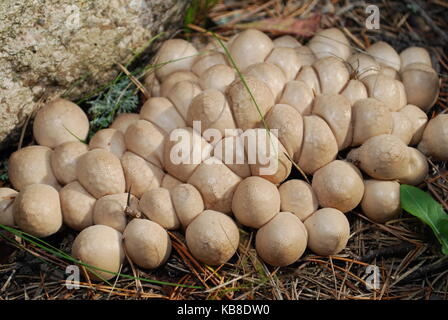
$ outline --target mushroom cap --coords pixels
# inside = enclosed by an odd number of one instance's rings
[[[260,228],[273,218],[280,210],[280,195],[278,190],[274,184],[263,178],[255,176],[251,176],[243,180],[237,187],[234,193],[232,203],[232,210],[236,218],[242,225],[254,228]]]
[[[94,149],[84,154],[78,159],[76,168],[77,178],[78,180],[85,189],[97,199],[105,195],[125,192],[125,179],[122,167],[119,159],[109,151],[102,149]]]
[[[362,79],[362,81],[366,87],[368,94],[370,98],[374,98],[378,100],[383,102],[390,111],[399,111],[404,105],[401,99],[401,89],[398,83],[400,82],[396,80],[382,74],[373,74],[375,75],[370,75]]]
[[[244,83],[239,79],[235,80],[227,89],[227,98],[235,120],[237,127],[243,130],[257,127],[261,120],[261,116],[264,116],[275,103],[274,97],[268,86],[262,81],[252,76],[245,76],[245,82],[250,89],[251,95],[248,91]],[[254,104],[252,97],[254,98],[258,106]]]
[[[25,187],[21,190],[14,202],[14,220],[20,229],[25,232],[37,237],[47,237],[57,232],[62,225],[62,216],[59,195],[57,190],[50,185],[42,184],[33,184]]]
[[[211,210],[205,210],[188,225],[186,232],[186,242],[189,249],[195,258],[204,263],[210,265],[219,265],[228,261],[235,253],[239,245],[239,231],[233,219],[225,214]]]
[[[278,133],[277,137],[292,158],[295,153],[299,152],[302,144],[303,136],[303,119],[299,112],[292,106],[285,104],[275,104],[265,116],[265,122],[269,129],[277,129]]]
[[[114,229],[104,225],[93,225],[81,231],[75,239],[72,248],[72,253],[73,257],[94,268],[88,268],[88,272],[90,277],[96,280],[108,280],[116,276],[114,275],[119,272],[120,268],[124,261],[125,254],[122,245],[122,234]],[[97,270],[99,269],[105,270],[106,271]]]
[[[418,146],[418,149],[422,152],[427,155],[443,161],[448,161],[448,114],[440,114],[429,121],[424,131],[423,135],[422,140]]]
[[[342,31],[336,28],[329,28],[318,31],[310,41],[309,40],[308,47],[311,49],[318,59],[329,56],[333,57],[337,57],[343,60],[345,60],[350,56],[351,52],[351,48],[350,44],[348,40],[345,36]]]
[[[127,190],[137,197],[140,198],[144,192],[153,188],[157,188],[161,186],[164,175],[163,170],[147,161],[139,156],[129,151],[126,151],[121,159],[126,185],[125,190]]]
[[[260,80],[268,86],[277,102],[282,93],[284,86],[286,82],[286,78],[284,72],[279,67],[274,64],[267,62],[262,62],[260,63],[253,64],[246,68],[244,72],[244,76],[252,76]]]
[[[165,174],[163,177],[160,187],[170,190],[170,191],[176,187],[177,185],[182,184],[182,181],[179,180],[175,178],[169,174]]]
[[[315,97],[312,113],[319,116],[326,121],[336,139],[339,150],[345,149],[347,147],[351,144],[353,136],[353,128],[351,123],[352,113],[352,108],[349,100],[342,95],[338,94],[323,94]]]
[[[415,105],[427,112],[436,102],[439,94],[439,78],[437,72],[431,67],[422,63],[414,63],[406,66],[401,73],[402,82],[405,88],[407,100],[407,103]]]
[[[299,59],[301,67],[302,66],[310,66],[314,63],[317,58],[316,57],[312,51],[308,46],[300,46],[294,48],[297,55]]]
[[[347,59],[347,63],[350,65],[351,69],[350,71],[354,73],[357,79],[362,79],[370,75],[376,74],[380,71],[380,67],[374,58],[367,54],[361,53],[354,53]]]
[[[286,78],[286,81],[294,80],[298,72],[302,66],[301,61],[295,50],[296,49],[285,47],[278,47],[274,48],[266,59],[266,62],[271,63],[277,66],[284,74]]]
[[[207,209],[218,211],[230,215],[232,211],[232,198],[236,188],[242,179],[218,159],[213,157],[211,157],[200,164],[187,181],[199,190],[203,198],[206,210]]]
[[[405,106],[407,105],[407,100],[406,91],[404,85],[401,81],[396,80],[395,83],[397,85],[399,97],[399,107],[398,109],[400,110]]]
[[[320,205],[323,207],[335,208],[344,213],[348,212],[355,208],[361,201],[364,193],[364,186],[361,173],[359,171],[355,166],[347,162],[339,160],[335,160],[315,172],[312,181],[312,187],[318,199]]]
[[[105,225],[113,228],[118,231],[122,233],[124,231],[127,224],[127,216],[126,211],[128,200],[128,193],[120,193],[118,194],[107,195],[98,199],[95,204],[93,210],[93,221],[95,225]],[[138,199],[134,196],[130,194],[129,201],[129,208],[133,210],[134,212],[138,212],[139,207],[139,203]]]
[[[207,69],[201,76],[199,83],[203,90],[211,89],[215,89],[220,91],[224,93],[229,85],[235,80],[235,73],[234,69],[227,65],[222,64],[218,64]]]
[[[172,247],[170,238],[166,230],[156,223],[145,219],[133,219],[127,226],[123,234],[124,247],[132,261],[142,268],[149,269],[155,269],[166,262],[170,255]]]
[[[164,64],[157,68],[155,72],[159,79],[163,80],[170,74],[177,71],[187,70],[188,71],[190,70],[193,64],[198,53],[195,47],[187,41],[182,39],[171,39],[164,42],[158,51],[156,55],[155,62],[157,64]]]
[[[15,226],[14,217],[14,201],[18,195],[18,191],[8,188],[4,187],[0,189],[0,224],[8,226]]]
[[[157,223],[166,229],[171,230],[177,230],[180,226],[180,222],[178,218],[172,202],[169,190],[164,188],[156,188],[147,191],[143,194],[140,200],[139,205],[140,210],[144,213],[147,218]]]
[[[192,71],[199,77],[201,77],[204,72],[211,67],[215,65],[226,65],[227,63],[226,57],[223,53],[216,51],[211,51],[206,54],[203,54],[197,57],[192,67]]]
[[[144,86],[146,89],[150,94],[150,96],[155,97],[161,96],[161,89],[160,82],[157,78],[153,70],[145,77],[144,82]]]
[[[165,136],[164,132],[152,123],[145,120],[139,120],[129,126],[129,127],[125,135],[125,141],[127,149],[140,156],[146,160],[161,168],[164,163],[163,151],[165,142]]]
[[[386,66],[382,65],[383,66],[380,66],[379,74],[381,74],[388,77],[396,80],[400,80],[400,77],[398,71],[391,67]]]
[[[285,104],[289,105],[293,107],[302,115],[307,115],[311,114],[311,111],[315,94],[311,88],[303,81],[299,80],[294,80],[286,83],[284,88],[283,93],[279,101],[280,104]]]
[[[89,122],[87,116],[81,108],[75,104],[65,99],[56,99],[46,104],[38,111],[34,120],[33,129],[33,133],[35,138],[39,144],[47,147],[54,148],[63,143],[69,141],[86,140],[89,129]]]
[[[383,102],[373,98],[360,99],[353,105],[352,112],[353,134],[352,146],[358,146],[362,144],[370,138],[382,134],[389,134],[392,132],[393,124],[393,119],[391,114]]]
[[[429,53],[425,48],[419,47],[408,47],[400,53],[401,65],[401,70],[403,70],[409,65],[415,63],[421,63],[425,64],[430,67],[432,67],[431,57],[430,57]]]
[[[338,147],[336,139],[327,123],[318,116],[312,115],[303,117],[304,123],[304,132],[301,152],[294,155],[294,159],[305,173],[311,174],[336,158],[338,151]]]
[[[380,41],[375,43],[368,48],[367,49],[367,53],[373,57],[380,65],[384,65],[392,68],[399,72],[401,63],[400,57],[393,47],[384,41]]]
[[[89,194],[81,184],[77,181],[73,181],[62,188],[59,192],[60,201],[63,219],[63,221],[66,225],[75,230],[80,231],[92,225],[93,225],[93,210],[96,200],[93,196]]]
[[[318,209],[318,201],[316,195],[314,191],[310,185],[304,181],[296,179],[292,179],[287,181],[281,185],[278,189],[280,194],[281,204],[280,208],[282,212],[283,211],[290,212],[294,214],[302,221],[306,220],[308,217]]]
[[[318,75],[314,68],[310,65],[304,65],[300,70],[298,74],[297,75],[295,80],[300,80],[302,81],[310,88],[314,95],[320,94],[321,92],[321,87]],[[315,61],[313,64],[314,65]]]
[[[51,156],[53,152],[51,149],[45,146],[29,146],[20,149],[11,154],[8,163],[8,174],[10,181],[16,190],[20,190],[29,185],[38,183],[43,184],[47,184],[59,189],[60,187],[51,167]]]
[[[405,113],[397,112],[392,112],[393,126],[391,134],[396,136],[400,138],[406,145],[409,145],[413,136],[414,131],[413,128],[413,124],[406,114]]]
[[[417,145],[421,141],[423,134],[425,128],[428,121],[428,117],[425,112],[418,107],[410,104],[408,104],[399,111],[401,113],[406,115],[412,124],[412,138],[410,142],[411,146]]]
[[[350,102],[351,104],[352,105],[358,101],[358,100],[368,98],[368,95],[367,90],[365,86],[360,80],[352,79],[350,80],[349,80],[345,88],[341,91],[341,95],[345,96]]]
[[[51,162],[51,166],[53,173],[59,182],[63,185],[65,185],[76,180],[76,167],[79,157],[89,151],[88,145],[78,141],[70,141],[62,144],[55,148],[50,157]]]
[[[383,223],[395,218],[401,213],[400,200],[400,184],[395,181],[365,180],[364,183],[365,187],[364,194],[361,204],[362,210],[367,217],[372,220],[379,223]]]
[[[179,82],[174,85],[172,89],[168,92],[167,98],[173,103],[177,110],[184,120],[186,120],[190,104],[194,97],[202,91],[198,84],[194,82],[185,80]]]
[[[171,190],[171,199],[176,212],[177,216],[181,223],[184,229],[201,213],[204,211],[204,202],[202,198],[201,194],[193,185],[189,184],[179,184]]]
[[[350,226],[347,217],[339,210],[332,208],[323,208],[312,214],[309,218],[305,220],[304,224],[308,233],[308,247],[316,254],[325,256],[337,254],[344,249],[350,236]]]
[[[302,46],[300,42],[297,39],[290,35],[286,35],[278,37],[277,38],[273,40],[273,42],[274,48],[278,48],[282,47],[291,48],[301,47]]]
[[[186,125],[184,120],[175,107],[169,100],[163,97],[155,97],[153,98],[149,98],[144,104],[141,109],[140,114],[141,119],[147,120],[161,129],[168,134],[173,130],[177,128],[185,127]]]
[[[122,132],[112,128],[108,128],[97,131],[91,139],[89,143],[90,150],[98,148],[104,149],[112,153],[119,158],[120,158],[126,150],[124,135]]]
[[[313,64],[320,82],[320,89],[323,94],[339,93],[343,89],[350,78],[349,71],[344,62],[339,59],[330,56],[316,60]]]
[[[257,253],[264,261],[273,266],[286,266],[291,264],[298,260],[303,254],[307,245],[307,232],[305,227],[298,217],[289,212],[280,212],[271,220],[257,231],[255,243]]]
[[[119,131],[124,134],[125,134],[128,127],[135,122],[140,119],[140,115],[135,113],[122,113],[118,115],[117,116],[113,122],[110,127]]]
[[[160,93],[161,93],[160,97],[166,97],[174,86],[178,83],[182,81],[190,81],[194,83],[198,83],[199,79],[197,75],[190,71],[177,71],[167,76],[161,84],[160,89]]]
[[[252,64],[256,63],[263,62],[273,48],[273,42],[267,35],[262,32],[255,29],[248,29],[236,35],[236,37],[231,40],[228,45],[229,51],[234,61],[240,70],[243,70]]]
[[[410,147],[408,149],[409,157],[408,172],[398,178],[399,182],[403,184],[418,185],[423,182],[428,174],[429,169],[428,162],[426,156],[422,154],[419,150],[414,148]]]
[[[245,178],[251,175],[250,167],[248,163],[247,157],[245,153],[244,146],[244,142],[241,136],[229,136],[224,138],[217,142],[214,148],[213,152],[213,156],[221,161],[235,173],[242,178]]]

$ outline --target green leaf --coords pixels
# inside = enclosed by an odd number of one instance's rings
[[[436,237],[442,246],[442,250],[443,254],[448,255],[448,214],[443,210],[442,206],[427,193],[414,186],[406,185],[400,185],[400,195],[401,207],[406,211],[420,219],[432,229]]]

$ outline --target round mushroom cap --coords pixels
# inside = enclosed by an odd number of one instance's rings
[[[220,91],[224,93],[229,85],[235,80],[235,73],[234,69],[227,65],[222,64],[218,64],[207,69],[201,76],[199,83],[203,90],[211,89],[215,89]]]
[[[186,242],[189,249],[195,258],[208,265],[218,265],[226,263],[235,253],[239,245],[239,231],[233,219],[225,214],[211,210],[205,210],[188,225],[186,232]]]
[[[316,60],[313,65],[315,69],[320,82],[320,89],[323,94],[339,93],[343,89],[350,78],[350,75],[348,69],[343,61],[331,56]]]
[[[319,78],[313,66],[309,65],[304,65],[300,70],[295,80],[299,80],[304,82],[311,90],[313,93],[313,95],[317,95],[321,93],[321,87],[320,83]],[[314,65],[315,61],[313,64]]]
[[[374,98],[384,103],[390,111],[399,111],[403,106],[401,94],[402,94],[400,86],[398,81],[382,74],[373,74],[375,75],[370,75],[362,79],[362,81],[365,85],[367,89],[368,94],[370,98]]]
[[[257,253],[264,261],[273,266],[278,266],[280,267],[289,265],[297,261],[303,254],[307,245],[307,232],[304,225],[297,216],[289,212],[280,212],[271,220],[257,231],[255,243]]]
[[[352,106],[353,105],[359,100],[363,99],[368,98],[368,95],[367,90],[364,84],[359,80],[351,79],[347,84],[345,88],[341,91],[341,95],[345,96],[350,102]]]
[[[391,134],[396,136],[400,138],[406,145],[409,145],[411,141],[414,132],[413,129],[413,125],[411,121],[406,114],[399,112],[392,112],[393,126]]]
[[[113,122],[110,127],[119,131],[124,134],[125,134],[128,127],[135,122],[140,119],[140,115],[135,113],[122,113],[117,116]]]
[[[347,61],[351,68],[351,72],[353,72],[357,79],[362,79],[370,75],[373,75],[378,73],[380,69],[379,65],[374,58],[366,54],[362,53],[355,53],[348,58]]]
[[[312,181],[312,187],[318,199],[319,203],[322,207],[328,207],[337,209],[344,213],[348,212],[355,208],[361,201],[364,193],[364,186],[361,173],[359,171],[355,166],[347,162],[339,160],[335,160],[315,172]]]
[[[155,62],[157,64],[164,64],[157,68],[155,74],[159,79],[163,80],[170,74],[177,71],[187,70],[188,71],[190,70],[193,64],[198,53],[195,47],[187,41],[182,39],[171,39],[164,42],[160,48],[156,55]]]
[[[301,67],[302,66],[310,66],[315,62],[316,58],[316,57],[312,51],[308,46],[298,46],[300,47],[295,47],[294,49],[299,59]]]
[[[278,189],[280,194],[281,203],[280,207],[281,211],[290,212],[294,214],[302,221],[306,220],[308,217],[318,209],[318,201],[316,195],[314,191],[310,185],[304,181],[296,179],[292,179],[287,181],[281,185]]]
[[[163,177],[160,187],[170,190],[170,191],[176,187],[177,185],[182,184],[182,181],[179,180],[175,178],[169,174],[165,174]]]
[[[118,194],[108,195],[99,198],[96,202],[93,209],[93,223],[96,225],[105,225],[113,228],[118,231],[122,233],[124,231],[127,224],[127,215],[126,211],[127,207],[135,213],[137,213],[139,208],[139,201],[135,196],[131,195],[129,197],[128,193],[122,193]],[[129,206],[128,203],[128,197],[129,199]]]
[[[286,80],[284,72],[280,68],[274,64],[266,62],[259,63],[253,64],[246,68],[244,72],[244,76],[252,76],[260,80],[269,87],[276,101],[278,100],[282,93]]]
[[[75,230],[80,231],[92,225],[93,225],[93,210],[96,200],[93,196],[89,194],[81,184],[77,181],[73,181],[62,188],[59,192],[63,221],[66,225]]]
[[[126,149],[124,134],[116,129],[111,128],[108,128],[97,131],[91,139],[89,143],[90,150],[98,148],[104,149],[112,153],[119,158],[121,158]]]
[[[322,256],[335,255],[342,251],[345,248],[350,236],[350,226],[347,217],[339,210],[332,208],[323,208],[312,214],[309,218],[305,220],[304,224],[308,233],[308,247],[315,253]]]
[[[243,70],[252,64],[263,62],[274,47],[272,40],[264,33],[255,29],[248,29],[236,35],[236,37],[230,41],[228,48],[233,59],[240,70]]]
[[[193,72],[189,71],[178,71],[169,75],[162,83],[160,87],[160,93],[161,93],[160,97],[166,97],[174,86],[178,83],[182,81],[190,81],[194,83],[198,83],[199,79]]]
[[[58,232],[62,225],[62,216],[59,195],[57,190],[51,186],[44,184],[33,184],[25,187],[21,190],[14,202],[14,220],[20,229],[25,232],[37,237],[46,237]]]
[[[216,51],[211,51],[206,54],[205,54],[198,56],[193,66],[192,65],[192,70],[197,76],[201,77],[204,72],[211,67],[217,65],[226,65],[227,63],[226,57],[223,53]]]
[[[94,149],[84,154],[78,159],[76,168],[77,178],[78,180],[85,189],[97,199],[109,194],[124,193],[125,191],[125,179],[122,166],[119,159],[109,151],[102,149]]]
[[[403,70],[409,65],[415,63],[421,63],[425,64],[430,67],[432,67],[431,57],[430,57],[429,53],[425,48],[419,47],[408,47],[400,53],[401,65],[401,70]]]
[[[276,186],[267,180],[256,176],[252,176],[243,180],[237,187],[233,196],[232,203],[232,210],[236,218],[242,225],[258,229],[264,225],[274,217],[280,210],[280,195]]]
[[[229,136],[222,139],[216,143],[213,152],[213,156],[221,161],[235,173],[242,178],[245,178],[251,175],[250,167],[245,153],[244,147],[244,143],[243,139],[240,135],[238,136]]]
[[[34,120],[33,129],[33,133],[35,138],[39,144],[50,148],[54,148],[63,143],[69,141],[85,140],[87,137],[89,129],[89,122],[87,117],[83,110],[75,104],[67,100],[61,99],[56,99],[46,104],[38,111]]]
[[[434,69],[427,65],[422,63],[414,63],[406,66],[401,73],[402,82],[405,88],[407,100],[408,103],[419,107],[426,112],[436,103],[439,93],[439,78],[437,73]]]
[[[283,36],[277,37],[277,38],[273,40],[274,48],[279,48],[283,47],[288,48],[294,48],[302,46],[300,42],[295,38],[290,35],[285,35]]]
[[[174,187],[171,191],[171,199],[176,212],[177,216],[181,223],[184,229],[201,213],[204,211],[204,203],[201,195],[199,191],[193,185],[189,184],[181,184]]]
[[[294,80],[298,72],[302,66],[301,61],[295,50],[296,49],[285,47],[278,47],[273,49],[269,56],[267,57],[266,62],[271,63],[277,66],[284,74],[286,78],[286,81]]]
[[[144,82],[144,86],[150,95],[150,96],[155,97],[161,96],[160,91],[161,93],[160,82],[155,75],[154,71],[152,71],[145,77]]]
[[[198,95],[202,91],[198,84],[194,82],[184,80],[186,81],[181,81],[175,84],[172,89],[168,92],[167,98],[173,103],[177,110],[184,120],[186,120],[190,104],[194,97]]]
[[[448,114],[440,114],[434,118],[430,120],[425,129],[423,135],[422,140],[418,146],[418,149],[425,154],[439,160],[448,161]]]
[[[163,97],[155,97],[147,100],[142,107],[140,113],[141,118],[150,122],[155,125],[166,133],[169,133],[173,130],[177,128],[185,127],[186,125],[184,120],[172,103],[167,99]]]
[[[383,41],[379,41],[370,46],[367,50],[367,53],[373,57],[381,65],[387,66],[399,71],[401,63],[400,57],[393,47],[392,47],[387,43]]]
[[[284,88],[283,93],[279,101],[280,104],[286,104],[291,106],[297,110],[301,115],[310,115],[315,95],[313,91],[304,81],[298,80],[294,80],[286,83]]]
[[[315,34],[313,38],[309,41],[308,46],[311,49],[318,59],[331,56],[332,57],[336,57],[340,59],[345,60],[350,56],[351,52],[351,48],[350,44],[348,40],[345,36],[343,32],[336,28],[330,28],[321,30]]]
[[[72,256],[91,267],[87,267],[87,270],[91,278],[98,281],[111,279],[119,272],[120,268],[124,261],[125,254],[122,244],[122,234],[114,229],[104,225],[93,225],[80,232],[73,242],[72,251]]]
[[[139,205],[140,210],[142,211],[147,218],[157,223],[166,229],[171,230],[177,230],[180,226],[180,222],[178,218],[172,202],[169,190],[162,188],[156,188],[147,191],[143,194],[140,200]]]
[[[379,74],[381,74],[388,77],[396,80],[400,80],[400,77],[398,71],[393,68],[387,66],[381,65],[383,66],[380,66]]]
[[[131,260],[142,268],[149,269],[154,269],[160,266],[166,262],[170,255],[172,247],[170,238],[166,230],[156,223],[145,219],[133,219],[127,226],[123,234],[124,247]]]
[[[397,217],[401,213],[400,200],[400,184],[395,181],[365,180],[364,183],[365,187],[364,194],[361,204],[362,210],[367,217],[372,220],[379,223],[384,223]]]
[[[18,195],[17,191],[9,188],[0,188],[0,224],[7,226],[15,226],[14,217],[14,201]]]
[[[424,130],[428,121],[428,117],[425,112],[416,106],[408,104],[399,111],[401,113],[406,115],[412,124],[412,138],[409,144],[413,146],[420,142],[422,138]]]
[[[408,150],[409,156],[408,171],[406,174],[399,177],[398,180],[401,184],[418,185],[423,182],[428,174],[429,169],[428,162],[426,156],[422,154],[419,150],[416,149],[409,146]]]
[[[32,184],[45,184],[50,185],[57,189],[61,188],[51,168],[51,156],[53,152],[51,149],[45,146],[28,146],[12,153],[8,162],[8,174],[10,181],[16,190],[21,190],[25,187]]]
[[[76,167],[79,157],[89,151],[88,145],[78,141],[71,141],[61,144],[55,148],[53,152],[51,152],[51,164],[52,170],[55,176],[59,182],[63,185],[65,185],[76,180]]]

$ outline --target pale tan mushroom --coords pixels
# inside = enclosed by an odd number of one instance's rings
[[[112,153],[119,158],[120,158],[126,150],[124,135],[122,132],[112,128],[107,128],[98,131],[91,139],[89,143],[89,147],[92,151],[92,149],[101,148],[106,150]]]
[[[273,40],[274,48],[286,47],[287,48],[294,48],[302,46],[300,42],[295,38],[290,35],[283,35],[285,36],[281,36]]]
[[[215,145],[213,152],[213,156],[221,161],[235,173],[242,178],[245,178],[251,175],[250,167],[248,163],[244,148],[244,142],[241,136],[240,135],[236,136],[229,136],[222,139]]]
[[[349,80],[345,88],[341,91],[341,95],[345,96],[350,102],[351,106],[359,100],[363,99],[368,98],[368,95],[367,90],[364,84],[359,80],[352,79],[350,80]]]
[[[314,191],[310,185],[304,181],[296,179],[292,179],[285,182],[278,188],[280,195],[281,203],[280,210],[290,212],[294,214],[302,221],[306,220],[308,217],[318,209],[318,200]]]
[[[412,124],[412,138],[410,144],[412,146],[416,145],[421,141],[423,134],[425,128],[428,121],[428,117],[425,112],[416,106],[408,104],[399,111],[406,115]]]
[[[383,102],[390,111],[399,111],[407,103],[403,103],[401,95],[402,93],[402,89],[399,84],[399,81],[388,77],[381,74],[373,74],[375,75],[370,75],[362,79],[363,82],[367,89],[368,94],[370,98],[374,98],[378,100]]]
[[[185,127],[186,125],[184,120],[172,103],[167,99],[163,97],[155,97],[147,100],[142,107],[140,111],[140,115],[141,119],[147,120],[161,129],[168,134],[173,130],[177,128]]]
[[[375,43],[368,48],[367,49],[367,53],[373,57],[381,65],[387,66],[392,68],[399,72],[401,63],[400,57],[396,51],[390,45],[383,41],[380,41]]]
[[[351,68],[351,73],[354,73],[357,79],[362,79],[370,75],[374,75],[379,73],[380,67],[373,57],[363,53],[355,53],[348,58],[347,61]]]
[[[93,210],[93,223],[96,225],[105,225],[113,228],[121,233],[124,231],[127,224],[128,217],[126,212],[128,210],[134,214],[138,214],[139,206],[139,202],[136,197],[127,193],[119,193],[117,194],[107,195],[98,199],[95,204]]]
[[[302,81],[310,88],[314,95],[317,95],[321,93],[321,88],[319,78],[315,70],[312,66],[308,65],[304,65],[300,70],[295,80],[299,80]]]
[[[199,79],[197,75],[190,71],[179,71],[172,73],[164,79],[160,87],[160,96],[162,97],[166,97],[174,86],[178,83],[182,81],[189,81],[195,83],[199,83]]]
[[[157,223],[166,229],[171,230],[177,230],[180,226],[180,222],[176,214],[173,204],[171,200],[170,191],[166,189],[162,188],[155,188],[147,191],[143,194],[140,200],[139,204],[139,208],[144,214],[147,218]]]
[[[93,225],[93,210],[96,200],[78,181],[73,181],[62,188],[59,192],[63,221],[66,225],[75,230],[80,231],[92,225]]]
[[[362,198],[361,206],[364,213],[369,219],[379,223],[384,223],[397,217],[401,213],[400,200],[400,184],[395,181],[383,181],[370,179],[363,182],[365,186],[363,200]]]
[[[303,116],[311,114],[311,111],[315,94],[311,88],[303,81],[299,80],[294,80],[286,83],[282,96],[279,101],[280,104],[285,104],[289,105],[293,107]]]
[[[184,229],[200,214],[204,211],[204,202],[202,198],[201,194],[193,185],[189,184],[179,184],[170,191],[171,198],[176,214]]]
[[[350,56],[351,52],[351,47],[348,40],[343,33],[339,29],[335,28],[319,30],[309,42],[307,46],[311,49],[318,59],[326,57],[336,57],[340,59],[345,60]]]
[[[432,67],[431,57],[430,57],[429,53],[425,48],[419,47],[408,47],[400,53],[401,66],[401,70],[403,70],[409,65],[415,63],[422,63],[428,65],[426,66]]]
[[[224,93],[229,85],[235,80],[235,73],[234,69],[229,66],[222,64],[217,65],[213,66],[206,70],[202,75],[199,81],[200,86],[204,90],[211,89],[215,89],[220,91]]]
[[[180,81],[174,85],[172,89],[168,92],[167,98],[173,103],[177,110],[184,120],[186,120],[189,107],[193,98],[199,94],[202,90],[197,83],[190,81]]]
[[[418,149],[425,154],[439,160],[448,161],[448,114],[440,114],[429,121],[423,133],[422,140],[418,146]]]
[[[54,174],[58,181],[63,185],[65,185],[76,180],[76,169],[77,159],[84,154],[90,150],[87,145],[81,142],[77,141],[70,141],[62,144],[55,148],[51,155],[51,166]]]
[[[156,69],[156,74],[159,79],[163,80],[170,74],[177,71],[187,70],[188,71],[190,70],[198,53],[195,47],[185,40],[181,39],[172,39],[165,41],[158,51],[155,58],[155,64],[162,65]]]
[[[285,47],[278,47],[273,49],[269,56],[266,58],[266,62],[274,64],[282,70],[286,78],[286,81],[294,80],[298,72],[302,66],[301,61],[295,50],[296,49]]]
[[[135,122],[140,119],[140,115],[135,113],[122,113],[117,116],[113,122],[110,127],[111,128],[115,129],[125,134],[128,127]]]
[[[225,65],[227,64],[226,57],[223,53],[216,51],[210,51],[205,54],[203,54],[197,57],[192,67],[192,71],[199,77],[202,77],[203,73],[208,69],[213,66],[218,65]]]
[[[250,65],[244,72],[244,76],[252,76],[262,81],[271,91],[276,101],[280,98],[284,86],[286,82],[286,78],[284,72],[277,66],[271,63],[265,62]]]
[[[15,226],[14,217],[14,201],[18,195],[17,191],[10,188],[2,187],[4,188],[0,188],[0,224],[7,226]]]

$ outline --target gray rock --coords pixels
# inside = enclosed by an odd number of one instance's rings
[[[166,37],[181,25],[184,11],[190,0],[7,0],[0,0],[0,149],[4,148],[7,144],[16,139],[20,127],[37,106],[39,101],[44,101],[63,94],[69,99],[77,99],[84,93],[89,92],[110,81],[117,73],[117,63],[126,64],[136,52],[147,46],[150,39],[161,32],[166,31]]]

